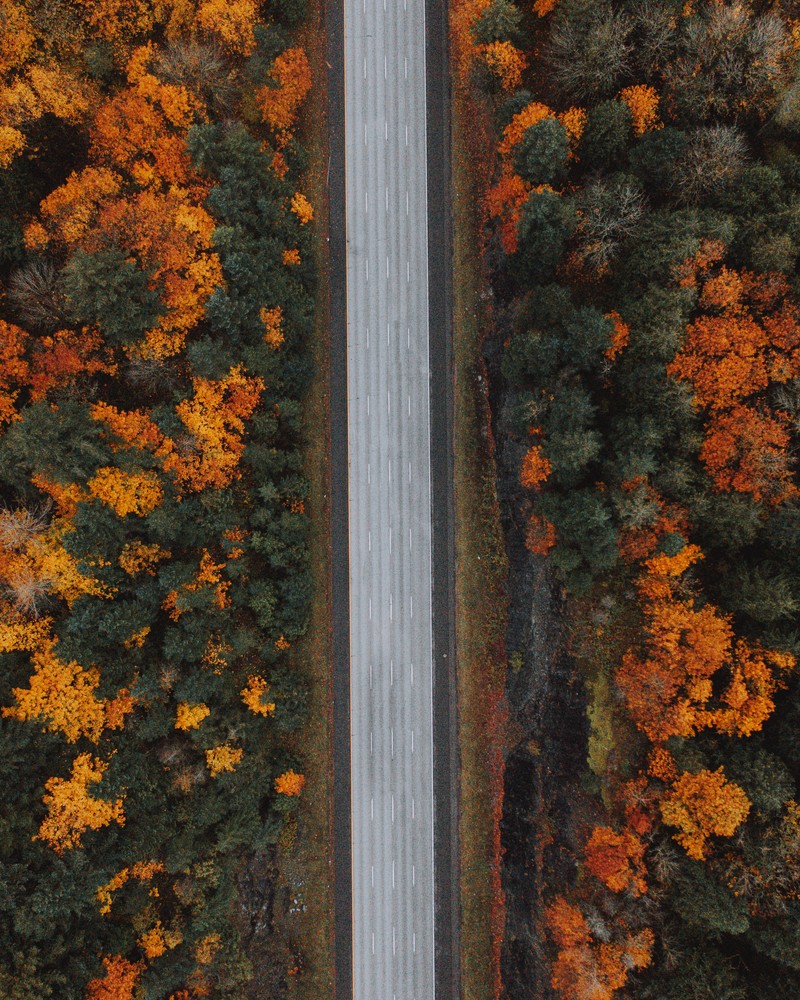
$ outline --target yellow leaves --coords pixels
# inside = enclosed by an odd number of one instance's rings
[[[146,412],[141,410],[121,411],[115,407],[101,402],[92,406],[91,415],[93,419],[106,425],[113,435],[130,447],[136,447],[157,452],[164,442],[164,435]]]
[[[265,716],[273,715],[276,703],[265,700],[270,688],[267,681],[259,675],[249,675],[247,684],[240,693],[244,703],[253,713]]]
[[[241,761],[243,754],[242,748],[234,748],[227,744],[224,744],[215,748],[209,749],[205,752],[206,760],[211,776],[215,777],[224,772],[233,772]]]
[[[2,708],[2,715],[24,721],[42,719],[50,732],[62,732],[71,744],[83,735],[96,743],[101,735],[105,722],[105,703],[96,697],[95,692],[100,680],[100,672],[94,668],[85,670],[75,661],[64,662],[57,658],[51,644],[47,649],[35,653],[32,658],[35,671],[30,680],[28,689],[14,688],[12,692],[16,702],[16,708]]]
[[[300,266],[301,260],[299,249],[295,248],[291,248],[283,250],[282,259],[282,263],[286,266]]]
[[[160,561],[171,558],[172,553],[168,550],[162,549],[158,544],[148,544],[135,540],[124,545],[119,557],[119,565],[128,575],[133,576],[143,573],[151,576],[155,576],[155,568]]]
[[[181,402],[177,408],[177,413],[191,437],[193,449],[184,454],[174,451],[164,459],[164,469],[174,471],[180,484],[194,492],[210,487],[221,488],[228,485],[236,476],[237,467],[245,446],[243,439],[245,428],[244,421],[252,415],[264,390],[264,383],[260,378],[244,376],[242,366],[235,366],[226,378],[216,381],[199,378],[192,379],[194,397]]]
[[[43,618],[32,621],[17,614],[11,606],[3,602],[0,606],[0,653],[15,651],[27,651],[32,652],[51,641],[52,618]]]
[[[678,829],[673,838],[686,850],[688,856],[697,860],[706,859],[709,849],[708,839],[711,835],[730,837],[746,819],[750,810],[750,802],[745,793],[739,786],[725,778],[723,768],[713,772],[704,770],[696,774],[684,773],[675,782],[661,803],[661,812],[665,823]]]
[[[182,942],[184,936],[178,931],[171,931],[164,928],[159,919],[152,928],[142,934],[138,939],[138,943],[149,960],[159,957],[168,950],[172,950]]]
[[[197,944],[195,948],[195,958],[199,965],[207,965],[212,962],[217,952],[221,946],[221,936],[217,933],[213,933],[203,937]]]
[[[292,198],[291,203],[291,210],[298,218],[301,224],[305,224],[313,220],[314,215],[312,207],[306,196],[297,191]]]
[[[9,166],[25,146],[25,139],[22,133],[18,129],[5,125],[0,125],[0,168],[5,168]]]
[[[258,20],[258,9],[254,0],[201,0],[197,13],[197,23],[203,30],[215,35],[226,49],[236,54],[249,55],[255,46],[255,39],[253,29]]]
[[[87,167],[80,173],[72,173],[64,184],[49,195],[40,205],[41,223],[31,223],[25,230],[24,237],[26,246],[32,250],[42,250],[52,241],[69,246],[80,243],[88,234],[95,232],[102,202],[119,194],[121,182],[119,175],[106,168]]]
[[[46,782],[43,800],[48,809],[48,814],[41,824],[39,834],[33,838],[43,840],[59,854],[82,845],[82,837],[86,830],[98,830],[114,821],[123,827],[125,821],[122,797],[110,802],[89,795],[89,787],[100,782],[108,764],[85,753],[79,755],[73,762],[70,779],[52,778]]]
[[[300,795],[304,786],[306,780],[304,775],[296,773],[292,770],[288,770],[275,779],[274,787],[276,792],[289,797]]]
[[[283,312],[281,306],[271,308],[263,307],[260,311],[260,318],[265,327],[264,340],[267,345],[274,350],[279,348],[284,341],[284,337],[282,325],[283,319]]]
[[[165,871],[163,863],[155,861],[137,862],[130,868],[126,867],[112,877],[111,881],[97,888],[95,895],[100,905],[99,911],[101,915],[106,915],[110,912],[113,901],[113,894],[121,888],[132,878],[141,881],[149,881],[157,874]]]
[[[128,472],[112,467],[104,467],[99,469],[95,475],[88,483],[91,494],[112,508],[120,518],[132,514],[141,517],[146,516],[159,506],[163,498],[163,492],[157,474],[148,470],[140,472]]]
[[[176,714],[175,729],[185,731],[196,729],[200,726],[204,719],[208,717],[210,713],[209,707],[202,703],[196,704],[184,703],[179,703]]]
[[[620,92],[619,96],[628,106],[631,112],[635,134],[640,136],[649,131],[663,127],[659,120],[657,112],[659,101],[659,96],[653,87],[645,85],[628,86]]]
[[[36,37],[28,16],[22,4],[9,0],[1,0],[0,5],[0,78],[5,79],[11,71],[23,65],[35,46]]]

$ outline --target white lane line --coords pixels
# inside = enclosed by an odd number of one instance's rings
[[[407,261],[407,282],[410,282],[410,263],[411,262]]]
[[[408,482],[410,483],[412,480],[412,464],[413,463],[409,462],[408,475]],[[409,399],[409,405],[410,403],[410,397]]]
[[[368,551],[371,552],[371,530],[368,530]]]
[[[415,933],[412,932],[412,948],[414,954],[416,951],[416,938]]]
[[[413,529],[409,528],[409,551],[412,551],[412,530]]]
[[[406,56],[404,59],[404,76],[406,80],[408,77],[408,61]]]
[[[415,818],[415,800],[412,796],[412,820],[416,819]]]
[[[410,349],[410,327],[407,327],[407,348]]]
[[[386,186],[385,189],[385,201],[386,211],[388,214],[389,206],[389,199],[388,186]]]
[[[370,661],[369,668],[369,683],[370,689],[372,688],[373,678],[373,669],[372,664]]]
[[[367,410],[367,415],[369,418],[370,414],[370,396],[368,393],[366,402]]]
[[[371,484],[371,465],[372,464],[368,463],[367,468],[367,473],[368,485]]]
[[[370,342],[370,331],[368,326],[367,325],[366,332],[366,346],[367,350],[369,350]]]
[[[390,621],[393,621],[393,597],[390,593],[389,602]]]
[[[387,321],[387,345],[391,344],[390,343],[390,337],[391,323]]]
[[[393,686],[393,660],[390,660],[390,686]]]
[[[408,414],[410,417],[411,413],[411,398],[409,395],[408,400]],[[410,474],[409,476],[409,481],[410,479]],[[409,468],[410,470],[410,466],[409,464]]]
[[[369,602],[369,619],[372,620],[372,601],[370,597]]]
[[[389,553],[391,556],[392,552],[392,529],[390,526],[389,531]]]
[[[388,68],[387,57],[385,54],[384,59],[384,78],[387,79],[388,77]]]
[[[411,752],[413,755],[414,751],[414,731],[412,728],[411,733]]]
[[[413,661],[410,665],[410,671],[411,685],[413,688],[414,682],[414,668]]]
[[[371,884],[374,889],[374,865],[372,865],[371,868]]]
[[[385,141],[388,141],[388,121],[385,120],[385,129],[384,127],[385,135]]]
[[[386,278],[388,282],[389,276],[389,257],[387,254],[386,259]]]
[[[406,124],[405,129],[405,145],[408,146],[408,127]]]
[[[413,618],[413,595],[414,594],[410,595],[410,617]]]
[[[372,953],[374,956],[375,952],[375,936],[373,931],[372,933]]]

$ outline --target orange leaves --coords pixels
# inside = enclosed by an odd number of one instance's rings
[[[682,574],[702,556],[697,546],[686,545],[675,556],[657,555],[648,560],[638,584],[644,603],[646,641],[644,655],[628,650],[615,676],[633,721],[653,743],[662,743],[672,736],[689,737],[708,727],[730,734],[749,735],[759,730],[774,709],[774,693],[786,684],[786,675],[796,664],[789,654],[766,650],[755,644],[735,639],[730,620],[709,603],[696,609],[691,601],[677,596]]]
[[[26,381],[28,374],[28,365],[24,356],[29,334],[16,325],[0,320],[0,425],[17,419],[15,404],[22,384]]]
[[[558,949],[558,953],[552,969],[551,984],[565,1000],[612,1000],[615,992],[625,986],[630,969],[647,967],[650,963],[654,937],[649,929],[635,934],[624,932],[617,941],[597,941],[593,939],[587,922],[580,910],[560,896],[546,908],[545,917],[548,929]]]
[[[284,336],[282,324],[283,320],[283,312],[282,307],[278,306],[273,308],[263,307],[260,311],[260,318],[265,327],[264,340],[267,345],[274,350],[278,349],[284,341]]]
[[[164,468],[174,472],[180,484],[194,492],[210,487],[223,488],[235,478],[238,464],[245,447],[243,439],[246,420],[252,415],[260,400],[264,385],[261,378],[244,376],[241,365],[231,369],[227,378],[219,380],[193,379],[194,396],[178,404],[177,412],[190,437],[191,447],[181,450],[175,449],[164,459]]]
[[[503,90],[509,92],[517,89],[521,86],[523,73],[527,66],[527,60],[523,52],[510,42],[506,41],[494,41],[485,46],[484,57],[488,69],[498,80]]]
[[[789,288],[782,276],[733,271],[724,266],[710,273],[724,251],[720,244],[700,250],[697,258],[684,263],[679,273],[679,284],[697,288],[700,275],[699,307],[705,311],[688,326],[684,345],[668,368],[670,376],[691,382],[697,403],[708,411],[705,439],[699,454],[718,490],[751,493],[755,499],[774,507],[799,494],[793,478],[788,416],[774,410],[762,399],[749,399],[763,393],[772,382],[784,383],[800,375],[800,313],[789,297]]]
[[[515,114],[503,132],[503,137],[498,146],[498,152],[504,156],[509,155],[522,139],[529,128],[547,118],[555,118],[555,113],[546,105],[534,101],[525,106],[521,111]]]
[[[726,779],[722,767],[714,772],[703,770],[696,774],[684,773],[673,784],[672,788],[665,796],[661,804],[661,811],[665,823],[678,829],[673,838],[685,849],[688,856],[701,861],[707,856],[709,848],[708,841],[712,835],[730,837],[747,817],[750,810],[750,803],[742,788]]]
[[[121,888],[132,878],[142,882],[149,881],[157,874],[165,870],[163,863],[151,861],[149,862],[137,862],[130,868],[126,867],[119,872],[107,883],[99,887],[95,894],[100,906],[100,912],[103,916],[110,913],[113,900],[113,894]]]
[[[89,786],[99,783],[108,765],[104,762],[87,754],[80,754],[73,763],[70,779],[53,778],[45,783],[46,793],[43,800],[48,809],[48,814],[42,823],[37,838],[44,841],[60,855],[66,850],[81,846],[82,836],[88,829],[97,830],[115,821],[122,827],[125,821],[122,797],[111,802],[93,797],[89,792]]]
[[[241,691],[242,700],[252,712],[266,717],[272,715],[275,710],[275,703],[267,700],[267,695],[269,691],[269,686],[266,680],[259,675],[250,675],[246,686]]]
[[[120,518],[132,514],[143,517],[155,510],[160,504],[163,498],[163,491],[156,474],[149,470],[138,472],[126,472],[113,467],[100,468],[88,484],[91,494],[110,506]]]
[[[662,127],[657,112],[659,101],[659,96],[653,87],[645,85],[635,85],[623,89],[618,96],[627,104],[631,112],[634,131],[639,137],[648,131]]]
[[[613,328],[610,345],[603,354],[608,361],[613,361],[629,343],[630,335],[630,328],[624,321],[618,312],[613,311],[605,316],[613,322]]]
[[[545,555],[555,546],[557,538],[555,526],[548,520],[534,513],[529,519],[525,537],[525,546],[532,553],[536,555]]]
[[[135,540],[124,545],[118,560],[121,567],[128,575],[133,576],[143,573],[151,576],[155,576],[155,568],[159,562],[171,557],[171,552],[162,548],[156,544],[146,544]]]
[[[279,794],[291,797],[300,795],[305,783],[305,775],[296,773],[292,770],[288,770],[276,778],[274,783],[275,791]]]
[[[798,495],[798,489],[793,480],[790,423],[789,414],[779,413],[772,415],[742,404],[736,404],[726,413],[721,414],[709,421],[706,436],[700,451],[700,456],[718,489],[725,491],[749,492],[756,500],[776,506]]]
[[[536,490],[547,480],[552,470],[551,462],[543,455],[540,445],[532,445],[524,456],[520,474],[521,485],[526,488]]]
[[[240,748],[234,748],[226,744],[205,751],[207,765],[213,778],[224,772],[233,772],[241,761],[244,751]]]
[[[266,86],[259,89],[257,96],[264,120],[273,130],[280,145],[285,145],[289,138],[298,112],[310,89],[312,80],[310,64],[303,48],[296,47],[285,50],[274,61],[270,69],[270,76],[277,86],[272,87]]]
[[[629,890],[635,895],[645,893],[647,889],[645,878],[644,857],[645,846],[643,841],[633,833],[627,830],[619,833],[608,827],[599,826],[594,828],[585,848],[585,861],[587,870],[614,892],[620,893]]]
[[[133,1000],[135,989],[144,966],[142,962],[132,963],[120,956],[112,956],[103,958],[103,963],[105,967],[105,976],[101,979],[92,980],[87,986],[87,1000]]]
[[[490,218],[499,219],[501,244],[505,253],[510,254],[517,250],[517,227],[520,219],[522,208],[531,190],[532,185],[506,166],[496,184],[487,192],[486,201],[487,212]]]

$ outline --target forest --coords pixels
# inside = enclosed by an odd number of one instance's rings
[[[306,0],[49,0],[0,0],[0,653],[0,995],[7,1000],[188,1000],[245,996],[253,974],[236,920],[237,879],[248,856],[272,848],[292,820],[306,778],[286,739],[303,723],[307,695],[291,662],[295,644],[305,631],[310,597],[300,404],[311,374],[308,343],[314,308],[313,208],[300,183],[309,157],[297,136],[311,82],[310,60],[296,39]]]
[[[579,775],[564,775],[570,791],[545,802],[539,785],[518,783],[504,815],[535,813],[540,819],[525,845],[509,846],[505,860],[522,880],[516,892],[541,899],[505,944],[503,995],[589,1000],[741,1000],[800,996],[799,624],[800,490],[796,463],[800,425],[800,19],[795,3],[732,0],[462,0],[451,21],[461,85],[488,114],[493,148],[483,193],[484,261],[490,275],[492,303],[485,353],[493,376],[492,402],[507,545],[517,581],[548,575],[558,610],[570,695],[577,712],[541,721],[551,745],[577,740]],[[560,765],[535,763],[546,748],[532,740],[522,750],[531,774]],[[509,646],[509,690],[527,661],[525,647]]]

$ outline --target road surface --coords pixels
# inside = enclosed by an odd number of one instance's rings
[[[426,138],[425,8],[423,0],[345,0],[345,131],[347,255],[347,371],[348,383],[352,916],[353,1000],[434,1000],[434,918],[431,517],[427,171]]]

